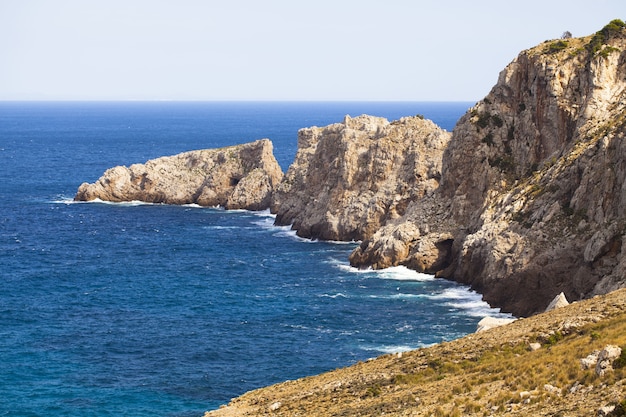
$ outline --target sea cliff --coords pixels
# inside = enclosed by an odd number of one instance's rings
[[[471,285],[491,304],[518,315],[529,315],[542,311],[556,294],[563,292],[569,300],[578,300],[625,286],[626,258],[623,245],[626,221],[625,179],[626,172],[626,30],[621,21],[614,21],[593,36],[549,41],[523,52],[503,70],[491,92],[461,118],[443,155],[441,184],[436,192],[411,205],[405,214],[379,230],[350,256],[353,265],[361,267],[403,264]],[[428,224],[430,233],[409,233]]]
[[[81,184],[76,200],[137,200],[175,204],[195,204],[257,210],[271,207],[278,225],[290,224],[301,237],[362,242],[349,258],[352,266],[380,268],[401,265],[470,285],[492,305],[522,317],[540,312],[562,291],[571,302],[626,286],[626,179],[626,26],[617,19],[592,36],[551,40],[520,53],[500,74],[497,82],[488,95],[462,116],[451,134],[420,116],[406,117],[396,121],[364,115],[324,127],[300,129],[297,155],[284,178],[273,155],[271,141],[265,140],[229,148],[191,152],[107,171],[95,184]]]
[[[272,211],[276,213],[276,224],[292,226],[300,236],[330,240],[361,240],[369,237],[388,221],[399,217],[404,214],[409,204],[432,192],[439,185],[443,152],[450,138],[449,133],[420,116],[407,117],[391,122],[383,118],[364,115],[353,118],[346,116],[343,121],[329,126],[301,129],[298,133],[298,150],[295,159],[273,196]]]

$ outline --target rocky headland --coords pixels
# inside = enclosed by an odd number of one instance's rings
[[[270,207],[278,224],[291,224],[301,237],[362,242],[349,257],[352,266],[379,268],[400,265],[470,285],[492,305],[525,319],[425,349],[383,357],[340,370],[247,393],[209,416],[380,415],[626,415],[625,335],[626,275],[626,86],[626,25],[617,19],[592,36],[547,41],[523,52],[501,72],[495,87],[460,119],[451,135],[418,115],[394,121],[363,115],[328,126],[300,130],[297,156],[284,177],[273,156],[269,140],[215,150],[196,151],[109,170],[94,184],[81,184],[75,200],[140,201],[260,210]]]
[[[274,194],[272,210],[276,215],[276,223],[280,225],[291,225],[301,237],[348,241],[367,239],[390,220],[399,218],[405,213],[409,204],[430,193],[438,187],[441,176],[442,155],[450,139],[449,133],[420,116],[407,117],[391,122],[383,118],[363,115],[353,118],[346,116],[342,122],[323,127],[302,128],[298,133],[298,150],[294,161]]]
[[[626,90],[626,30],[622,21],[614,21],[592,36],[549,41],[523,52],[503,70],[491,92],[461,118],[443,155],[440,186],[434,193],[411,203],[401,218],[391,221],[362,243],[351,256],[352,265],[382,267],[401,264],[471,285],[492,305],[523,317],[542,311],[556,295],[563,291],[568,300],[578,300],[616,289],[626,284],[626,248],[622,244],[626,227]]]
[[[98,199],[112,202],[135,201],[170,204],[197,204],[203,206],[219,206],[229,209],[263,210],[269,208],[274,189],[283,177],[283,173],[273,154],[273,146],[270,140],[263,139],[254,142],[217,149],[197,150],[151,160],[143,164],[134,164],[129,167],[119,166],[109,169],[94,184],[84,183],[80,186],[74,199],[78,201],[90,201]]]
[[[259,210],[270,206],[278,225],[291,224],[301,237],[362,242],[349,258],[352,266],[380,268],[401,265],[470,285],[492,305],[522,317],[541,312],[561,291],[570,302],[606,293],[626,285],[626,181],[626,27],[617,19],[592,36],[547,41],[521,53],[500,74],[494,89],[461,118],[451,134],[418,115],[394,121],[363,115],[324,127],[313,127],[299,130],[297,156],[284,177],[272,154],[272,144],[267,140],[215,150],[195,151],[131,166],[111,168],[94,184],[81,184],[76,200],[143,201]]]

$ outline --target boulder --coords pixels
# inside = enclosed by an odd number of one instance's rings
[[[613,372],[613,363],[616,359],[620,357],[622,350],[620,347],[613,345],[608,345],[603,349],[601,350],[598,356],[598,360],[595,369],[596,374],[601,377],[605,375],[608,372]]]
[[[569,305],[569,303],[566,298],[563,292],[561,292],[554,298],[548,306],[545,311],[546,312]]]
[[[516,319],[507,318],[503,318],[485,317],[480,320],[477,326],[476,333],[482,332],[490,329],[512,323]]]

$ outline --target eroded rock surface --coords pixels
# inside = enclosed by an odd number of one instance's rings
[[[298,152],[284,179],[277,189],[271,209],[277,214],[276,223],[282,225],[292,224],[298,235],[305,237],[348,241],[368,238],[387,222],[404,214],[408,204],[437,189],[441,173],[441,157],[451,135],[430,121],[418,116],[405,118],[391,122],[383,118],[364,115],[353,118],[346,116],[343,122],[324,127],[313,127],[300,130],[298,134]]]
[[[528,315],[542,311],[555,295],[561,292],[571,301],[610,291],[626,285],[626,248],[623,244],[626,225],[626,28],[613,22],[595,35],[583,38],[549,41],[522,53],[502,71],[492,91],[459,120],[443,157],[441,185],[429,199],[434,210],[424,210],[430,205],[421,200],[409,205],[403,216],[381,229],[357,249],[351,259],[354,265],[388,266],[398,264],[420,265],[418,269],[436,271],[439,275],[470,285],[484,295],[485,300],[517,315]],[[408,230],[420,231],[402,234]]]
[[[217,149],[197,150],[151,160],[143,164],[134,164],[129,167],[119,166],[107,170],[101,178],[92,184],[83,183],[79,188],[74,200],[81,201],[89,201],[97,199],[114,202],[131,201],[139,201],[170,204],[197,204],[203,206],[221,206],[227,209],[263,210],[269,208],[273,191],[284,175],[273,154],[271,140],[263,139],[250,143]]]

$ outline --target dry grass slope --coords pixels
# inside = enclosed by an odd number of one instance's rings
[[[564,416],[594,416],[602,406],[619,405],[613,415],[621,415],[620,403],[626,404],[626,367],[618,367],[600,378],[593,369],[583,370],[579,360],[607,345],[616,345],[626,348],[626,289],[518,321],[512,324],[430,347],[402,354],[392,354],[320,375],[287,382],[253,391],[233,400],[228,406],[206,414],[211,417],[256,416],[496,416],[504,415]],[[626,352],[615,362],[626,364]],[[530,344],[540,344],[540,349],[532,350]]]

